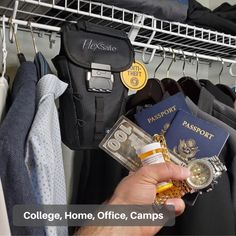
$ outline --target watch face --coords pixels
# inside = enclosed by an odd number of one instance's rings
[[[204,160],[195,160],[189,163],[188,168],[192,174],[187,180],[188,185],[194,189],[198,190],[203,189],[209,186],[213,180],[213,169],[211,165],[208,161]]]

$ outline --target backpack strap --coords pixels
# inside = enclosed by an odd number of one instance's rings
[[[95,118],[95,137],[94,135],[95,140],[101,140],[104,136],[104,97],[98,96],[96,96],[95,99],[95,111],[96,109]]]

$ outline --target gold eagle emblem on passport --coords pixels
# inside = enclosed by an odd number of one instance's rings
[[[180,156],[183,160],[188,161],[192,160],[194,158],[198,151],[200,151],[197,145],[195,140],[193,139],[186,140],[182,139],[181,139],[178,146],[176,146],[173,148],[173,152],[177,155]]]
[[[166,123],[163,127],[160,133],[162,134],[160,135],[164,135],[167,131],[170,126],[170,123]]]

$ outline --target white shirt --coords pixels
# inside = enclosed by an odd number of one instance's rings
[[[0,218],[0,235],[4,235],[9,236],[11,235],[10,230],[9,224],[6,207],[4,195],[2,187],[1,178],[0,180],[0,213],[1,211]],[[8,84],[7,80],[3,77],[1,77],[0,80],[0,125],[5,115],[5,111],[7,95],[8,91]]]
[[[7,80],[3,77],[1,77],[0,80],[0,124],[3,119],[5,114],[6,98],[7,100],[8,86],[9,88]]]
[[[66,205],[66,195],[65,178],[62,154],[61,142],[61,138],[58,115],[55,100],[65,91],[67,84],[59,80],[55,75],[47,74],[40,79],[37,85],[37,109],[35,117],[29,133],[26,145],[26,156],[25,161],[38,203],[43,204]],[[46,228],[46,235],[51,236],[55,235],[60,236],[68,235],[67,227],[56,227],[50,226]]]

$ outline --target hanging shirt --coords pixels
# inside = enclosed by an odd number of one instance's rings
[[[22,227],[18,227],[13,224],[13,206],[17,204],[26,204],[33,205],[37,203],[35,197],[27,171],[24,160],[25,158],[25,145],[28,132],[32,123],[35,112],[35,103],[36,89],[37,75],[35,65],[31,62],[24,62],[18,69],[14,80],[11,99],[12,103],[0,127],[0,173],[8,214],[11,231],[12,235],[43,235],[43,228],[26,226]]]
[[[4,194],[3,192],[1,180],[0,181],[0,213],[1,211],[0,218],[0,235],[9,236],[11,236],[9,224],[7,213],[6,207]]]
[[[6,98],[7,100],[8,86],[9,88],[7,80],[3,77],[1,77],[0,80],[0,124],[3,119],[5,114]]]
[[[41,52],[37,52],[35,56],[34,61],[37,71],[38,77],[38,79],[42,78],[43,76],[48,74],[52,74],[50,67],[45,57],[44,56]]]
[[[9,225],[8,219],[5,202],[5,199],[2,187],[1,178],[0,180],[0,213],[1,211],[0,218],[0,235],[11,235]],[[7,96],[8,90],[8,84],[7,80],[3,77],[1,77],[0,80],[0,124],[4,117],[5,113],[5,109]]]
[[[42,77],[37,84],[37,110],[28,138],[26,145],[26,155],[25,162],[31,179],[35,194],[39,204],[49,204],[66,205],[66,197],[65,176],[62,155],[61,138],[58,115],[55,100],[65,91],[67,84],[61,81],[54,75],[49,74]],[[59,227],[51,226],[46,228],[46,235],[51,235],[62,236],[67,235],[67,227]]]

